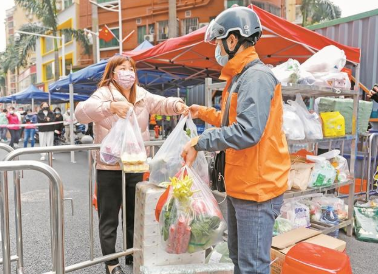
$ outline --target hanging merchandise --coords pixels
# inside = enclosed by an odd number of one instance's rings
[[[345,136],[345,121],[344,117],[339,113],[341,112],[322,112],[324,113],[320,113],[320,115],[322,119],[323,127],[323,131],[324,137],[334,137]]]
[[[104,139],[101,144],[100,151],[100,160],[105,163],[110,165],[114,165],[118,163],[120,159],[122,147],[123,138],[125,133],[126,119],[119,118],[117,122],[113,126],[108,134]]]
[[[168,198],[162,209],[159,220],[164,247],[166,252],[172,254],[192,253],[208,249],[210,246],[214,245],[220,241],[226,228],[226,224],[223,217],[217,202],[210,189],[195,172],[190,167],[184,166],[178,176],[171,179]]]
[[[183,161],[181,154],[185,145],[193,138],[197,136],[197,128],[193,121],[190,116],[182,116],[178,124],[165,141],[164,143],[150,163],[150,182],[158,185],[163,182],[169,182],[170,178],[174,176],[178,172],[179,172],[183,165]],[[205,183],[209,185],[209,177],[208,164],[204,152],[198,152],[197,157],[192,167]],[[182,130],[186,124],[187,131]]]
[[[344,51],[332,45],[329,45],[320,50],[308,59],[301,65],[301,69],[311,73],[318,72],[340,72],[344,67],[346,63],[346,57]]]
[[[295,110],[297,114],[300,118],[304,127],[305,134],[307,139],[322,139],[323,137],[322,129],[322,125],[319,117],[317,113],[314,112],[312,113],[309,112],[300,94],[296,94],[296,100],[294,101],[289,100],[288,102]]]
[[[124,129],[126,133],[124,136],[122,143],[121,159],[123,166],[124,172],[131,173],[141,173],[146,172],[150,169],[147,163],[147,156],[141,132],[137,119],[135,112],[131,109],[130,109],[125,120],[126,120],[125,127]]]
[[[293,189],[303,190],[301,191],[307,190],[308,184],[312,170],[315,165],[312,163],[292,163],[290,171],[288,181],[288,186],[289,184],[288,190]]]
[[[295,228],[293,224],[292,224],[290,220],[281,217],[277,217],[279,218],[276,218],[275,223],[273,229],[273,236],[276,236],[290,231],[294,229]]]
[[[331,164],[329,161],[322,157],[316,156],[307,156],[307,159],[312,161],[315,162],[315,165],[310,176],[309,187],[320,187],[329,186],[333,184],[336,178],[336,170]]]
[[[286,136],[289,140],[301,140],[305,139],[305,136],[304,127],[301,120],[295,111],[295,108],[287,104],[283,104],[283,129]]]
[[[281,209],[281,217],[288,220],[293,224],[294,228],[305,227],[309,227],[310,225],[310,215],[308,206],[305,205],[294,199],[295,200],[291,200],[285,201]]]

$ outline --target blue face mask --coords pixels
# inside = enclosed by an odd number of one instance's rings
[[[229,56],[227,54],[223,56],[221,54],[221,48],[219,44],[217,44],[215,52],[215,56],[216,60],[220,66],[224,67],[226,65],[229,60]]]

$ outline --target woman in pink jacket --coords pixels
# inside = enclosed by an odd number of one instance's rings
[[[94,137],[95,143],[101,143],[119,117],[125,118],[129,109],[133,107],[138,119],[144,140],[149,140],[149,114],[174,115],[188,113],[188,108],[180,98],[167,98],[152,94],[138,86],[136,75],[136,65],[132,59],[124,56],[115,56],[109,60],[98,89],[87,101],[79,103],[74,114],[79,122],[85,124],[94,122]],[[96,153],[97,185],[97,191],[100,241],[103,255],[115,253],[115,248],[119,218],[119,212],[122,202],[122,179],[119,165],[111,166],[100,161],[99,153]],[[133,247],[134,221],[135,195],[135,188],[137,183],[142,181],[143,174],[130,174],[126,176],[126,201],[127,242],[128,248]],[[106,262],[106,274],[124,274],[117,259]],[[132,256],[127,256],[125,264],[132,264]]]
[[[21,121],[19,120],[19,116],[15,113],[15,109],[14,107],[10,107],[9,111],[7,114],[7,118],[9,123],[8,125],[8,129],[9,131],[11,136],[11,140],[9,145],[13,148],[18,146],[19,141],[20,137],[20,129],[21,129],[19,125],[20,125]]]

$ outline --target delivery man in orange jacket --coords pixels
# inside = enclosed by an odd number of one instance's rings
[[[217,43],[215,53],[218,63],[223,67],[220,79],[228,81],[222,96],[222,111],[193,104],[190,109],[193,118],[199,118],[210,124],[220,127],[229,93],[232,90],[228,121],[228,126],[205,131],[201,136],[194,139],[185,146],[182,155],[187,164],[191,165],[195,159],[198,151],[226,151],[225,170],[225,181],[227,196],[228,241],[230,256],[235,266],[234,273],[270,274],[270,249],[275,218],[279,215],[283,200],[283,194],[287,188],[288,175],[290,167],[290,160],[286,138],[282,129],[283,117],[283,107],[281,91],[281,87],[271,70],[260,61],[254,46],[261,36],[262,30],[259,18],[252,9],[243,7],[235,7],[226,10],[220,14],[210,24],[207,30],[205,41]]]

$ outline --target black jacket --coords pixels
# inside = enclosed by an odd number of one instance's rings
[[[38,121],[38,123],[47,123],[54,122],[55,120],[55,116],[53,112],[49,111],[46,117],[43,111],[44,110],[40,110],[37,115]],[[45,126],[39,126],[39,132],[53,132],[55,129],[55,125],[49,125]],[[49,118],[49,122],[48,120],[47,118]]]
[[[55,114],[55,122],[63,122],[63,116],[61,114],[57,115],[59,114]],[[56,124],[55,126],[55,130],[58,130],[59,132],[63,132],[62,131],[64,127],[63,123],[59,123],[61,124]]]

